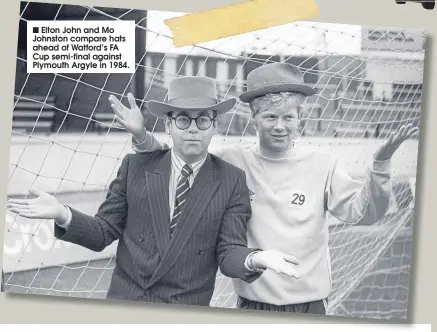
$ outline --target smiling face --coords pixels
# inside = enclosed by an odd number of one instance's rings
[[[191,123],[187,129],[179,129],[175,122],[178,121],[178,126],[184,128],[180,125],[186,122],[182,119],[178,120],[174,119],[179,115],[185,115],[194,118],[201,116],[207,116],[214,118],[213,111],[177,111],[172,113],[171,118],[167,116],[165,118],[165,123],[171,135],[173,142],[173,149],[177,155],[187,163],[192,163],[202,159],[206,155],[208,147],[218,124],[218,119],[214,120],[208,128],[204,130],[197,128],[196,121],[192,120]],[[202,121],[208,121],[206,119]]]
[[[270,94],[257,98],[250,102],[250,106],[255,120],[255,126],[258,131],[260,146],[268,151],[277,152],[282,152],[290,149],[293,145],[293,141],[298,137],[303,97],[302,95],[291,93],[281,93],[279,94]]]

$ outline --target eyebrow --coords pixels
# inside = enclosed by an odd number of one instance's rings
[[[188,113],[189,112],[183,111],[181,111],[175,116],[180,115],[185,115],[190,117],[191,116],[193,115]],[[208,115],[209,117],[209,113],[206,111],[200,111],[200,112],[196,114],[196,117],[204,115]]]
[[[278,114],[274,112],[263,112],[262,115],[266,115],[267,116],[271,115],[278,116]],[[289,113],[282,114],[281,116],[297,115],[293,112],[289,112]]]

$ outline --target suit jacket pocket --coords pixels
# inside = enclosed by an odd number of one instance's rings
[[[139,300],[142,295],[143,291],[137,285],[116,273],[114,270],[110,286],[107,295],[107,299],[113,299],[134,300]]]

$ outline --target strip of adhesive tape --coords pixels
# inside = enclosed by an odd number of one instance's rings
[[[176,47],[180,47],[223,38],[280,25],[289,23],[295,21],[303,20],[319,16],[319,10],[315,0],[249,0],[244,2],[212,9],[165,20],[165,22],[173,34],[173,42]]]

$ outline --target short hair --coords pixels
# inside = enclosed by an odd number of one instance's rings
[[[304,103],[306,96],[301,93],[289,92],[281,92],[277,93],[268,93],[265,95],[252,99],[249,103],[250,108],[252,113],[252,117],[254,117],[260,112],[264,110],[269,109],[273,107],[280,108],[286,107],[291,104],[297,105],[298,109],[298,115],[299,119],[301,118],[304,110]]]

